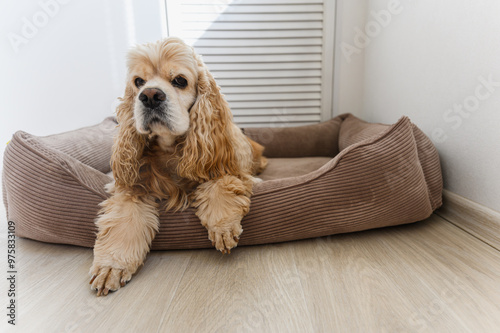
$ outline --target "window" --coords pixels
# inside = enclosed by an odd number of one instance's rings
[[[230,105],[236,123],[242,127],[261,126],[289,126],[315,123],[330,118],[332,114],[332,103],[334,0],[259,0],[166,0],[168,35],[182,38],[200,54],[216,79]]]

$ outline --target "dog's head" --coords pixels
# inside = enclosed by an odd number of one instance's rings
[[[133,96],[133,114],[136,128],[139,134],[149,134],[167,136],[173,139],[186,133],[189,127],[189,112],[196,100],[199,62],[191,47],[187,46],[180,40],[172,38],[158,43],[141,45],[130,51],[128,58],[128,70],[127,89]]]
[[[176,146],[180,152],[177,173],[181,176],[192,180],[201,181],[225,174],[239,174],[241,164],[236,156],[240,150],[241,143],[232,121],[232,114],[213,77],[201,59],[192,48],[177,38],[168,38],[155,43],[151,43],[138,46],[129,52],[127,84],[124,97],[117,109],[119,132],[114,145],[112,159],[113,174],[118,185],[129,186],[139,181],[140,158],[149,139],[155,137],[165,146]]]

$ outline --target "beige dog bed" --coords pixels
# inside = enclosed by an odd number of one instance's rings
[[[255,185],[250,212],[242,221],[243,232],[239,245],[281,242],[396,225],[415,222],[426,218],[441,205],[442,181],[440,165],[437,151],[429,139],[405,116],[392,126],[366,123],[351,115],[341,115],[329,121],[314,125],[288,128],[247,128],[244,133],[266,147],[265,155],[269,158],[269,166],[260,176],[264,181]],[[3,173],[3,197],[8,219],[16,222],[16,235],[45,242],[69,244],[90,247],[94,245],[96,229],[94,222],[100,204],[107,196],[103,186],[112,180],[109,165],[113,135],[116,125],[114,119],[108,118],[98,125],[61,134],[39,137],[20,131],[15,134],[5,150]],[[198,248],[212,248],[206,231],[192,209],[177,213],[161,212],[160,229],[151,247],[156,250]]]

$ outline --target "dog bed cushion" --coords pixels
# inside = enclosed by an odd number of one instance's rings
[[[426,218],[441,205],[442,179],[438,154],[430,140],[405,116],[393,125],[371,124],[346,113],[320,124],[285,128],[244,128],[245,134],[266,147],[265,154],[269,160],[269,166],[260,176],[264,181],[255,185],[249,214],[242,220],[243,232],[239,245],[274,243],[363,230],[415,222]],[[8,219],[15,222],[17,236],[48,242],[93,247],[96,235],[95,218],[99,209],[99,203],[108,198],[103,186],[113,180],[109,174],[112,139],[116,129],[115,118],[107,118],[101,124],[61,134],[39,137],[20,131],[15,134],[5,150],[3,172],[3,197]],[[204,248],[212,247],[206,231],[191,208],[183,212],[161,212],[160,227],[152,246],[153,250]]]

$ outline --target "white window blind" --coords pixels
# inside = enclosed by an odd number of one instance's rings
[[[271,0],[166,0],[168,35],[182,38],[200,54],[211,71],[230,105],[236,123],[243,127],[264,126],[289,126],[316,123],[331,117],[332,101],[334,0]]]

